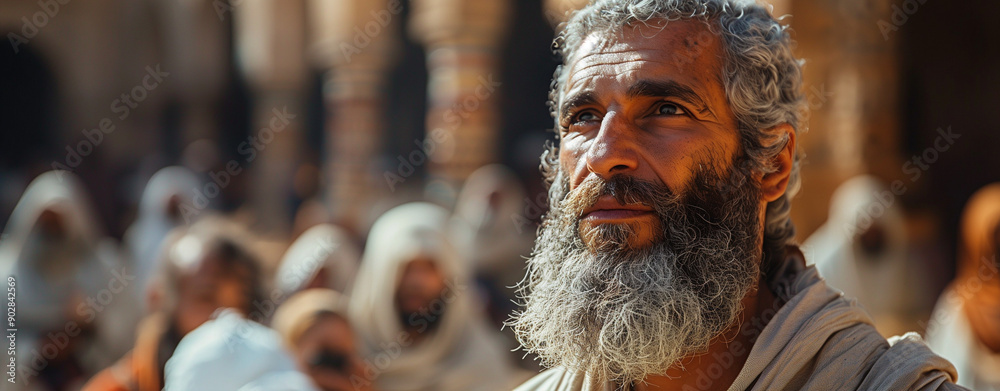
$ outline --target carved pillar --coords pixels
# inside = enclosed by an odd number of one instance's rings
[[[312,34],[311,57],[317,67],[324,70],[324,104],[326,108],[326,136],[324,172],[326,203],[335,221],[356,230],[365,229],[367,213],[380,194],[381,173],[376,172],[374,165],[382,144],[385,87],[388,71],[399,43],[396,38],[403,5],[400,0],[311,0],[309,13]]]
[[[249,200],[258,219],[257,225],[262,231],[275,233],[288,231],[291,214],[288,202],[294,170],[300,148],[305,117],[302,102],[303,88],[306,75],[305,58],[306,31],[305,26],[306,11],[304,0],[242,0],[233,10],[235,18],[238,61],[255,95],[250,146],[258,152],[253,162],[241,161],[252,165]],[[241,159],[249,155],[241,151]]]
[[[444,180],[447,184],[454,185],[463,180],[477,168],[496,161],[499,148],[497,140],[499,128],[495,95],[500,87],[497,66],[498,51],[506,30],[510,6],[506,0],[413,0],[413,16],[410,33],[426,46],[429,75],[428,89],[429,107],[427,119],[427,142],[436,144],[430,156],[430,172],[433,178]]]

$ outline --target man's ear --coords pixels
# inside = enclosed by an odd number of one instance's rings
[[[763,175],[761,181],[761,189],[764,200],[771,202],[778,199],[785,193],[792,170],[794,162],[795,150],[795,129],[790,125],[786,123],[770,129],[766,132],[788,139],[782,149],[772,158],[770,162],[775,171]]]

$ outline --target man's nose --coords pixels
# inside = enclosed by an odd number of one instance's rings
[[[615,174],[626,173],[634,171],[638,168],[638,155],[636,148],[635,134],[629,129],[629,125],[619,114],[609,113],[604,119],[598,134],[591,144],[586,155],[588,170],[604,179],[608,179]]]

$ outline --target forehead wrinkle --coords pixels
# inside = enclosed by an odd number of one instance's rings
[[[662,49],[646,48],[636,48],[629,45],[622,44],[614,46],[625,46],[625,48],[618,50],[606,50],[592,51],[581,53],[572,63],[573,65],[567,73],[570,77],[594,66],[634,64],[639,64],[638,68],[643,68],[643,63],[666,64],[671,57],[663,58],[657,58],[665,53]]]
[[[568,93],[581,88],[577,85],[583,83],[585,86],[594,84],[595,79],[609,78],[607,79],[620,78],[638,78],[629,74],[632,74],[641,71],[641,66],[634,67],[640,69],[618,69],[627,63],[636,63],[634,62],[622,62],[612,65],[616,71],[608,73],[593,70],[597,67],[611,65],[606,63],[598,63],[590,64],[580,69],[573,74],[566,87],[565,92]]]
[[[679,55],[674,55],[672,50],[666,50],[662,47],[650,48],[638,47],[627,42],[615,42],[610,44],[594,45],[582,44],[577,56],[567,74],[568,78],[563,92],[572,91],[574,85],[581,81],[604,75],[596,75],[588,71],[595,67],[606,66],[614,67],[614,71],[609,74],[614,75],[620,75],[629,72],[639,72],[664,64],[669,67],[672,62],[676,64],[678,57],[688,62],[697,62]],[[721,72],[715,72],[714,81],[721,82]],[[721,59],[717,50],[710,50],[710,53],[702,53],[702,55],[710,55],[714,54]],[[667,46],[671,48],[681,43],[675,42]],[[674,71],[684,71],[679,68]],[[696,76],[694,80],[701,81]]]
[[[652,49],[638,51],[632,50],[617,51],[613,53],[599,52],[585,54],[573,63],[573,67],[567,74],[569,78],[566,82],[563,92],[564,94],[579,88],[577,84],[599,78],[617,78],[628,75],[637,81],[639,77],[631,74],[644,71],[659,64],[668,64],[665,60],[650,58],[641,54],[645,52],[657,53],[659,51]],[[613,72],[607,73],[593,70],[596,67],[610,66],[614,68]],[[620,54],[631,54],[630,58],[613,58],[609,60],[600,57],[614,56]],[[590,60],[597,56],[599,60]]]
[[[723,68],[725,56],[719,35],[708,31],[715,40],[698,39],[694,43],[697,48],[692,48],[690,37],[702,37],[699,33],[709,27],[703,21],[699,24],[684,23],[671,30],[672,23],[652,27],[633,26],[622,31],[594,31],[584,38],[576,51],[560,94],[560,101],[570,94],[588,90],[593,91],[596,83],[609,80],[625,86],[643,77],[658,79],[662,77],[653,77],[650,72],[666,71],[668,75],[676,73],[687,76],[675,80],[691,86],[704,101],[705,106],[693,108],[695,112],[714,123],[721,120],[715,104],[729,105],[729,99],[723,87]],[[713,69],[710,76],[694,70],[690,67],[708,67]],[[597,71],[600,67],[610,67],[612,72]],[[690,50],[697,50],[692,58]],[[717,92],[716,83],[722,90]],[[678,69],[678,64],[687,66]]]
[[[574,76],[592,67],[610,65],[617,66],[634,62],[646,61],[642,52],[654,52],[658,50],[637,48],[630,44],[595,32],[586,38],[581,44],[577,51],[578,55],[571,59],[571,66],[567,73],[567,81],[563,92],[570,90]]]

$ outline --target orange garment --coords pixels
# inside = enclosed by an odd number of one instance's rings
[[[161,314],[154,314],[141,321],[139,328],[136,343],[133,349],[116,363],[97,374],[83,387],[82,391],[160,391],[163,387],[163,378],[162,373],[168,356],[161,354],[161,343],[167,331],[166,317]]]

